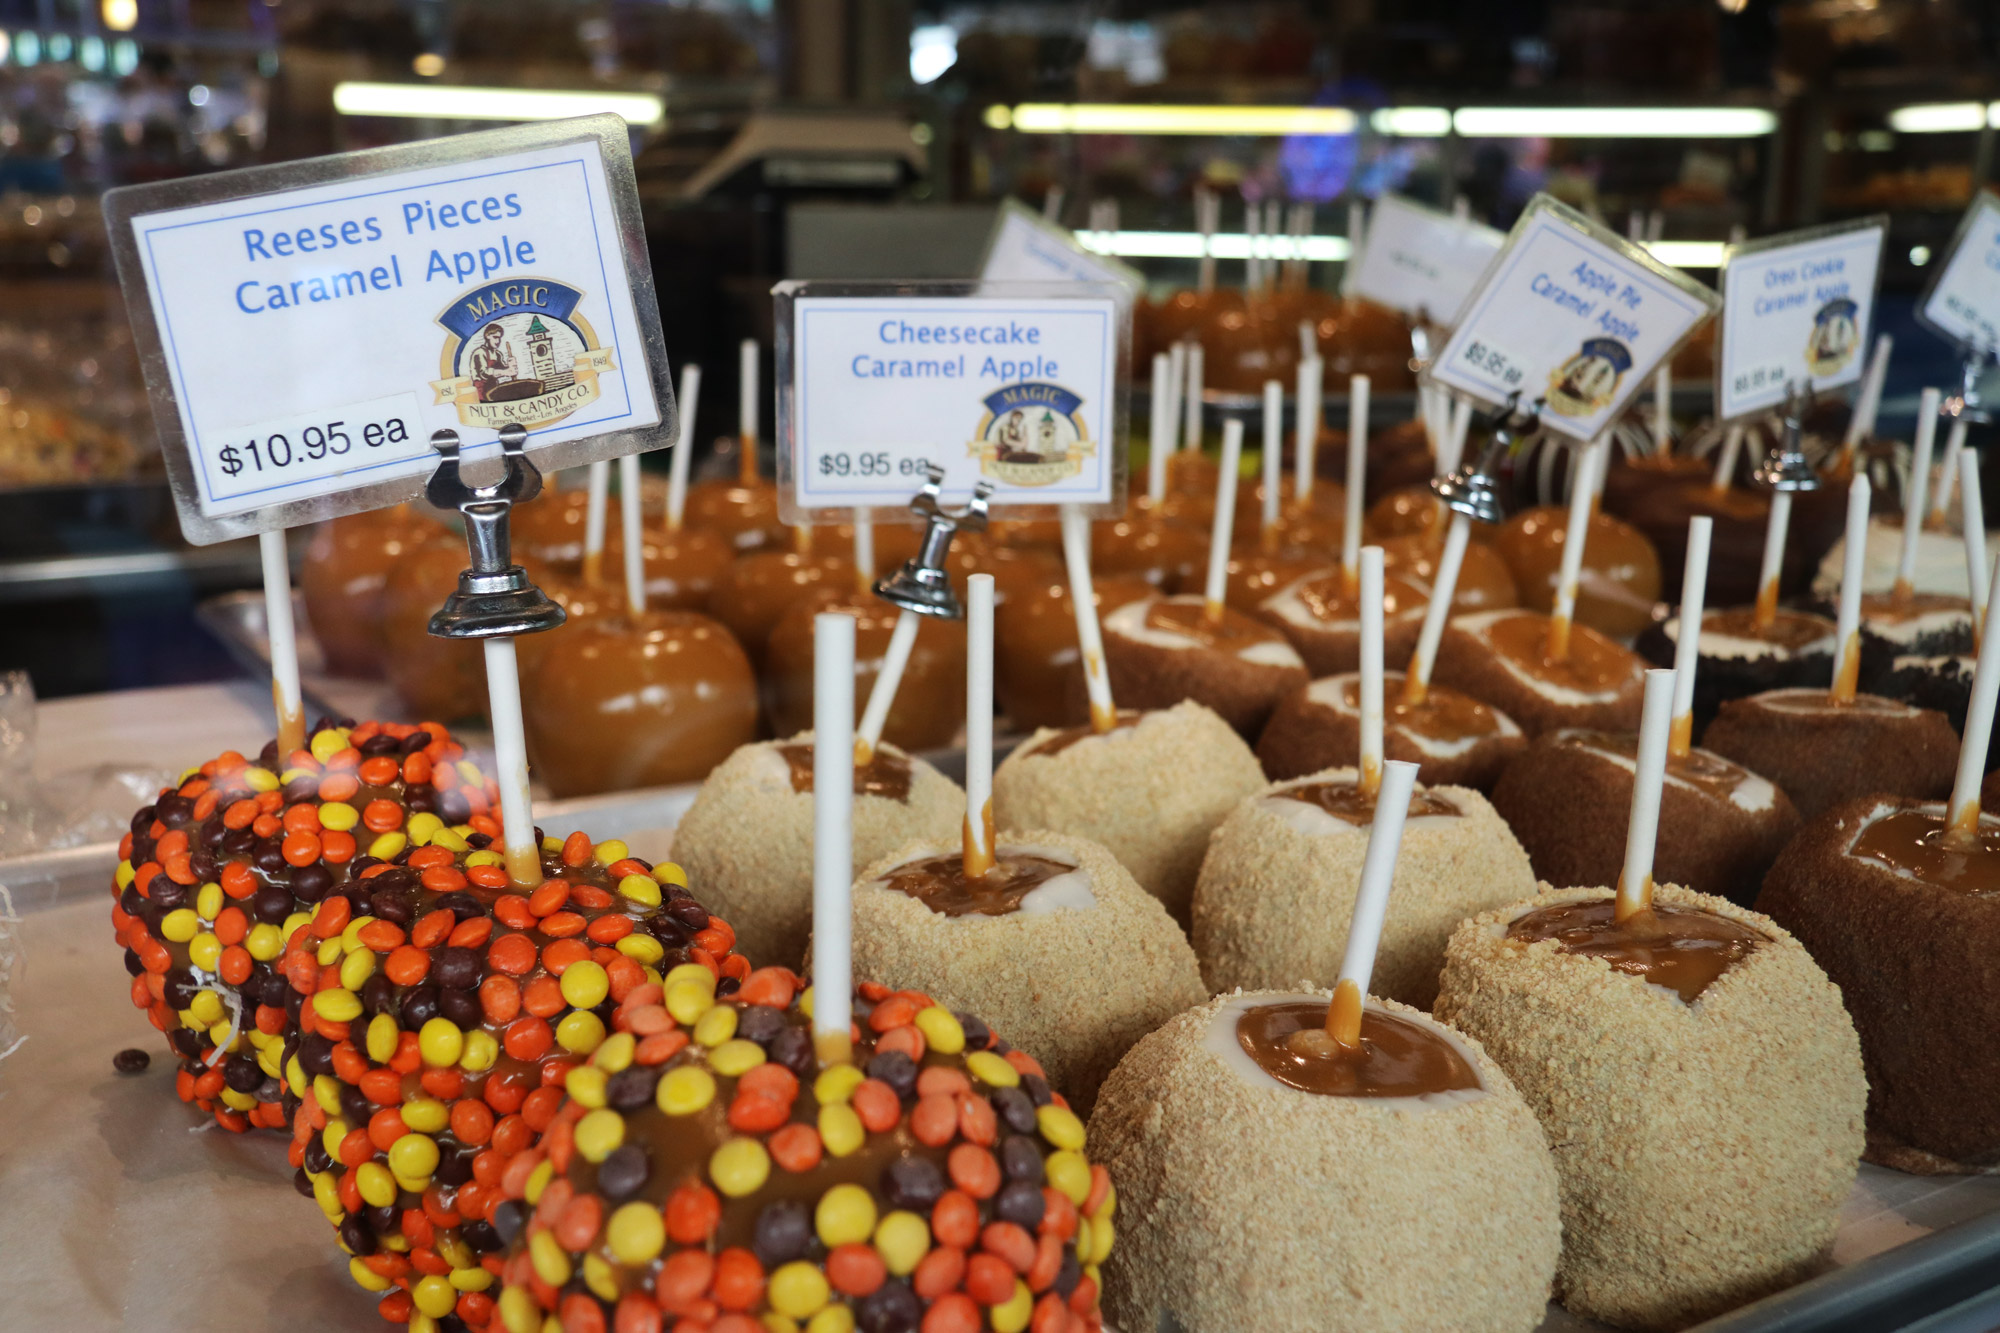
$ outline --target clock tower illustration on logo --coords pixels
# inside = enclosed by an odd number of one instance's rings
[[[530,355],[533,377],[544,386],[550,386],[556,377],[555,361],[553,347],[553,336],[538,316],[533,318],[525,334]]]

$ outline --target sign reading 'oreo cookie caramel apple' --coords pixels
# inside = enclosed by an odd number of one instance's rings
[[[1495,406],[1518,394],[1521,407],[1539,404],[1542,426],[1581,440],[1593,439],[1618,416],[1651,374],[1721,303],[1714,291],[1653,258],[1648,252],[1544,194],[1535,197],[1467,301],[1455,330],[1427,372],[1433,381]]]
[[[910,283],[902,285],[787,283],[778,287],[780,495],[788,520],[833,519],[859,509],[901,509],[922,485],[931,464],[945,469],[945,498],[963,500],[982,482],[991,486],[993,506],[1079,506],[1104,511],[1123,502],[1123,361],[1129,356],[1130,296],[1123,283]]]
[[[1728,248],[1720,277],[1724,300],[1717,372],[1717,418],[1730,421],[1782,404],[1791,388],[1810,394],[1858,382],[1866,359],[1863,352],[1877,291],[1881,252],[1889,220],[1881,215],[1846,223],[1794,232]]]
[[[599,116],[111,192],[106,207],[184,528],[192,541],[210,541],[415,498],[436,464],[432,432],[454,429],[474,466],[508,425],[528,431],[528,453],[549,470],[670,443],[673,407],[622,120]]]

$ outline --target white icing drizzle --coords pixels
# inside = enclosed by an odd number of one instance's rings
[[[1970,607],[1934,609],[1918,615],[1894,619],[1864,618],[1863,625],[1869,634],[1898,646],[1907,647],[1923,637],[1968,631],[1972,625]]]
[[[1164,599],[1145,598],[1121,606],[1104,618],[1103,629],[1134,641],[1170,650],[1184,650],[1201,646],[1197,641],[1175,631],[1158,629],[1146,623],[1153,606]],[[1265,641],[1258,641],[1236,651],[1235,655],[1244,661],[1259,665],[1304,668],[1303,660],[1289,643],[1280,637]]]
[[[1323,1096],[1288,1086],[1271,1076],[1242,1047],[1237,1035],[1237,1026],[1247,1009],[1273,1003],[1296,1002],[1329,1003],[1328,997],[1302,993],[1257,992],[1230,997],[1217,1011],[1203,1037],[1202,1048],[1214,1056],[1244,1084],[1303,1097]],[[1406,1020],[1442,1037],[1469,1066],[1480,1083],[1477,1088],[1399,1097],[1346,1098],[1342,1100],[1396,1112],[1413,1113],[1441,1110],[1477,1101],[1488,1095],[1477,1058],[1460,1037],[1449,1028],[1421,1014],[1396,1013],[1391,1016]],[[1363,1004],[1365,1009],[1378,1013],[1389,1013],[1371,999]]]

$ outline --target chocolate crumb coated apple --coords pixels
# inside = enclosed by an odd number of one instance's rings
[[[1976,646],[1970,603],[1966,598],[1932,593],[1894,591],[1863,595],[1860,632],[1862,648],[1861,689],[1876,693],[1890,693],[1885,687],[1901,659],[1911,657],[1932,658],[1974,654]]]
[[[2000,1078],[2000,1059],[1989,1036],[2000,1009],[2000,982],[1992,963],[2000,943],[2000,818],[1983,814],[1970,838],[1956,839],[1947,832],[1942,804],[1865,796],[1837,805],[1812,821],[1790,845],[1766,879],[1759,907],[1797,936],[1838,987],[1859,1033],[1868,1076],[1868,1159],[1899,1170],[1929,1174],[1991,1171],[2000,1161],[2000,1113],[1990,1092]]]
[[[721,997],[695,977],[638,988],[609,1011],[610,1036],[567,1076],[568,1099],[540,1145],[512,1161],[500,1187],[506,1240],[491,1328],[523,1333],[562,1329],[867,1330],[888,1333],[984,1328],[1091,1333],[1100,1328],[1100,1267],[1114,1250],[1117,1198],[1109,1173],[1091,1160],[1085,1127],[1033,1060],[985,1023],[921,992],[862,982],[855,991],[852,1059],[822,1067],[814,1058],[809,1003],[794,973],[771,966],[749,974],[738,993]]]
[[[1564,1236],[1556,1296],[1574,1314],[1636,1329],[1680,1329],[1797,1282],[1820,1268],[1855,1178],[1867,1092],[1857,1039],[1836,987],[1782,925],[1725,901],[1664,884],[1655,887],[1647,934],[1614,925],[1609,888],[1558,889],[1483,913],[1461,924],[1449,943],[1436,1011],[1439,1019],[1476,1038],[1519,1088],[1558,1152]],[[1702,964],[1684,978],[1658,969],[1675,954]]]
[[[1563,886],[1614,884],[1624,865],[1625,829],[1634,783],[1637,735],[1565,728],[1538,738],[1508,767],[1493,792],[1493,805],[1525,847],[1539,880]],[[1686,756],[1669,756],[1662,794],[1654,874],[1659,879],[1750,906],[1768,869],[1803,821],[1789,797],[1771,781],[1710,751],[1693,748]]]
[[[1189,904],[1211,832],[1238,802],[1265,783],[1258,761],[1245,742],[1217,713],[1195,702],[1184,701],[1162,711],[1121,713],[1116,730],[1100,735],[1087,726],[1037,731],[999,766],[993,777],[995,819],[1003,828],[1043,828],[1093,840],[1106,848],[1182,925],[1188,921]]]
[[[1080,1111],[1088,1108],[1099,1084],[1136,1039],[1205,995],[1193,950],[1166,911],[1102,846],[1050,831],[1001,831],[995,844],[1000,862],[1051,861],[1066,868],[1032,887],[1011,911],[959,913],[937,910],[923,893],[910,893],[913,866],[930,861],[932,874],[960,859],[960,841],[955,828],[950,838],[911,843],[864,869],[854,888],[853,959],[857,973],[925,991],[949,1007],[976,1010],[1046,1064],[1056,1085],[1067,1088]]]
[[[1119,1199],[1119,1240],[1104,1270],[1106,1313],[1127,1330],[1175,1326],[1192,1333],[1348,1328],[1402,1333],[1464,1328],[1529,1333],[1543,1320],[1561,1243],[1556,1168],[1535,1118],[1504,1072],[1472,1040],[1393,1000],[1367,1001],[1357,1056],[1298,1054],[1301,1038],[1323,1037],[1328,996],[1288,991],[1226,994],[1182,1014],[1138,1043],[1103,1087],[1090,1123],[1090,1143],[1114,1175]]]
[[[1374,802],[1359,790],[1357,771],[1347,767],[1274,784],[1236,806],[1213,833],[1192,902],[1192,939],[1210,992],[1267,988],[1306,981],[1329,985],[1338,979],[1366,850]],[[1413,796],[1391,892],[1395,908],[1385,923],[1371,984],[1375,993],[1425,1008],[1434,1000],[1445,943],[1464,917],[1533,891],[1534,879],[1526,854],[1483,796],[1464,787],[1420,788]]]
[[[737,923],[742,950],[754,958],[798,963],[804,956],[811,926],[813,812],[810,757],[810,731],[781,742],[760,742],[740,747],[709,775],[677,829],[673,853],[708,902]],[[857,870],[915,839],[956,839],[966,810],[963,790],[927,763],[886,742],[879,746],[867,769],[857,769],[853,818],[853,854]],[[907,775],[907,792],[888,791],[874,774],[887,767]]]
[[[1550,617],[1526,610],[1501,610],[1457,617],[1447,625],[1439,647],[1434,680],[1506,712],[1530,737],[1567,725],[1618,730],[1637,728],[1642,700],[1646,662],[1585,624],[1572,625],[1567,658],[1547,656]]]
[[[1529,741],[1508,715],[1457,691],[1434,684],[1421,704],[1403,699],[1404,676],[1399,671],[1384,674],[1384,758],[1419,763],[1418,781],[1428,786],[1464,786],[1489,794],[1510,762],[1526,749]],[[1286,697],[1273,712],[1258,743],[1257,754],[1268,777],[1277,780],[1300,777],[1329,768],[1359,766],[1360,674],[1351,671],[1317,680]]]
[[[1725,702],[1777,689],[1823,684],[1832,678],[1835,621],[1808,611],[1778,608],[1770,625],[1757,625],[1754,606],[1707,609],[1702,616],[1693,702],[1694,733],[1701,736]],[[1682,625],[1677,614],[1644,629],[1635,642],[1635,650],[1657,666],[1673,666]]]
[[[1103,620],[1103,635],[1107,669],[1114,699],[1141,709],[1165,709],[1187,698],[1211,708],[1245,737],[1256,735],[1281,696],[1311,679],[1299,655],[1278,631],[1235,610],[1224,608],[1219,619],[1209,619],[1201,595],[1143,599],[1118,608]]]
[[[1803,817],[1809,820],[1847,800],[1872,794],[1936,800],[1949,792],[1955,776],[1959,739],[1943,714],[1863,693],[1849,703],[1834,704],[1824,688],[1776,690],[1725,703],[1702,737],[1705,748],[1773,781],[1789,795]]]
[[[1263,598],[1250,613],[1282,632],[1315,678],[1357,670],[1360,652],[1359,610],[1355,596],[1346,585],[1346,575],[1337,565],[1308,572]],[[1389,575],[1384,578],[1383,623],[1385,660],[1406,661],[1416,646],[1428,600],[1428,587],[1401,576]]]
[[[453,830],[413,824],[405,855],[371,866],[327,896],[287,946],[282,971],[302,1001],[298,1046],[285,1060],[284,1077],[299,1101],[291,1151],[300,1190],[314,1199],[337,1232],[356,1284],[381,1295],[379,1312],[393,1324],[455,1315],[475,1325],[491,1314],[490,1267],[520,1221],[504,1210],[510,1181],[518,1186],[550,1149],[569,1082],[602,1048],[631,1049],[609,1031],[617,1009],[736,993],[752,974],[727,925],[693,898],[677,865],[648,866],[616,839],[595,843],[583,833],[542,841],[542,882],[527,892],[512,886]]]

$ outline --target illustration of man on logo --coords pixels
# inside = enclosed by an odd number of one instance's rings
[[[968,452],[980,460],[980,474],[1025,487],[1048,486],[1078,475],[1097,447],[1079,413],[1082,398],[1058,385],[1023,383],[1004,387],[983,398],[984,413]]]
[[[1629,348],[1615,338],[1586,338],[1579,350],[1552,373],[1546,407],[1567,416],[1586,417],[1603,410],[1613,399],[1622,376],[1633,365]]]
[[[551,279],[525,278],[491,283],[461,294],[436,319],[448,332],[439,365],[443,378],[429,381],[437,403],[454,403],[462,424],[496,429],[511,422],[532,430],[559,422],[600,397],[599,375],[616,369],[610,347],[601,346],[593,327],[575,311],[584,293]]]
[[[1806,349],[1806,361],[1814,378],[1830,377],[1846,367],[1853,359],[1860,340],[1856,322],[1857,302],[1848,298],[1837,298],[1824,304],[1815,314]]]

